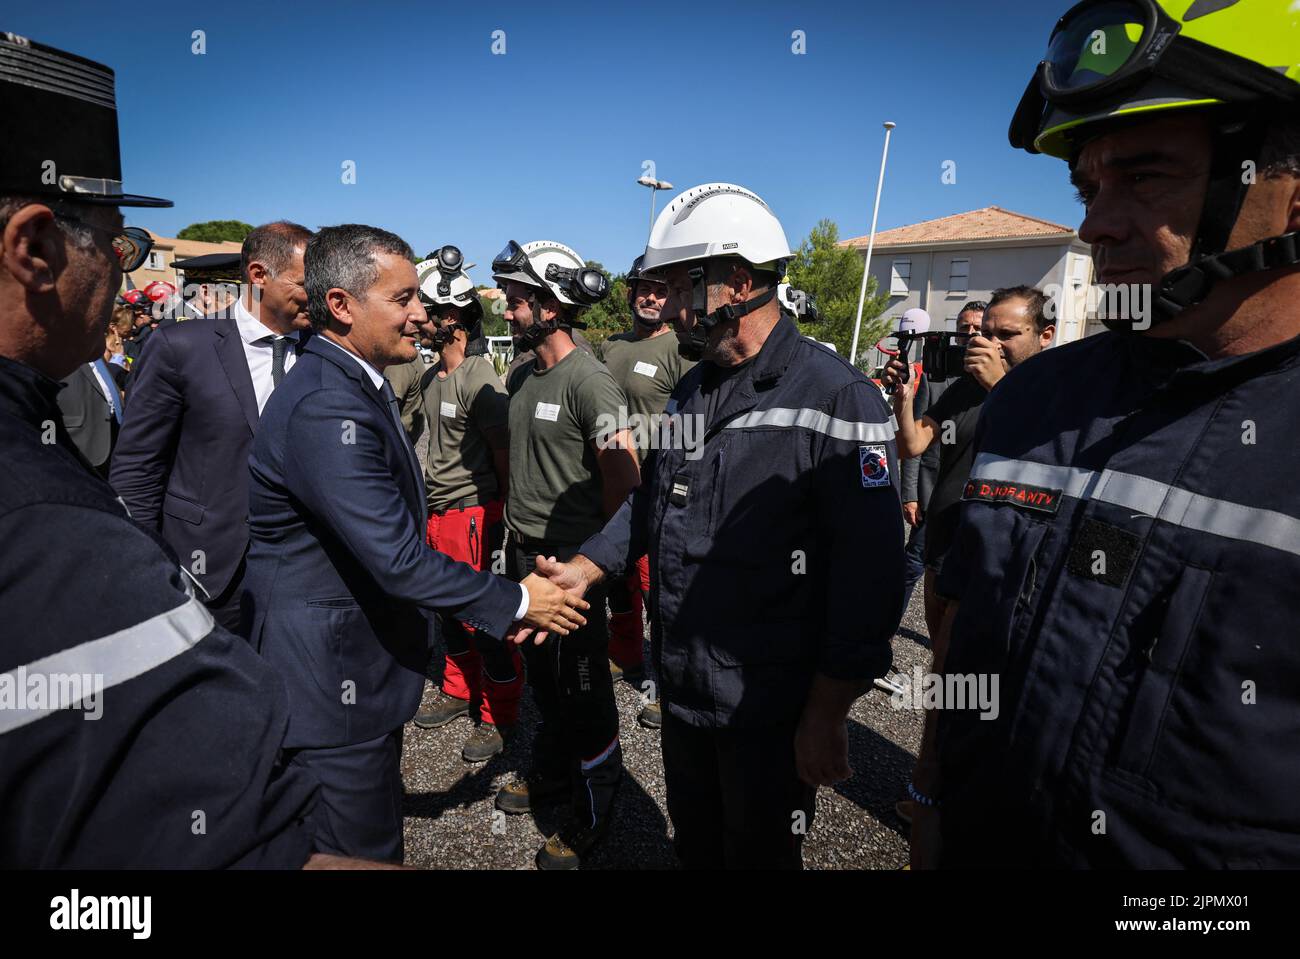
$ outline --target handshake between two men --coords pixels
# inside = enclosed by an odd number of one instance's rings
[[[511,631],[506,638],[521,646],[531,638],[536,645],[544,643],[551,631],[564,635],[586,623],[579,611],[590,609],[590,604],[582,598],[589,588],[601,582],[605,573],[582,554],[577,554],[569,562],[560,562],[555,557],[537,556],[535,570],[521,582],[529,594],[529,610],[519,626]],[[535,602],[539,604],[537,617],[533,615]]]
[[[528,596],[528,609],[506,638],[522,644],[531,635],[539,645],[552,631],[562,636],[585,625],[587,621],[581,612],[590,608],[590,604],[582,598],[590,582],[575,566],[538,556],[536,570],[520,581]],[[599,570],[583,557],[574,557],[584,562],[599,574]]]

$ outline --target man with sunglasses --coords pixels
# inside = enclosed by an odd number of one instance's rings
[[[677,386],[668,406],[670,430],[646,461],[643,481],[610,521],[565,562],[538,561],[539,570],[579,596],[611,576],[623,576],[647,552],[654,580],[651,648],[664,706],[661,736],[668,807],[678,856],[687,869],[801,868],[803,839],[815,819],[816,788],[849,778],[847,713],[891,664],[890,642],[901,617],[903,540],[894,429],[878,389],[848,362],[802,335],[778,299],[778,287],[792,253],[782,225],[762,198],[737,184],[711,182],[682,192],[665,207],[652,227],[643,262],[667,282],[663,311],[675,323],[679,350],[698,363]]]
[[[486,352],[480,303],[458,247],[445,246],[416,270],[421,277],[420,296],[429,319],[425,326],[441,358],[421,376],[419,383],[421,421],[429,425],[429,448],[425,467],[428,513],[426,540],[431,547],[478,570],[491,569],[494,554],[502,548],[503,512],[509,472],[508,396]],[[413,719],[420,728],[440,728],[475,709],[478,721],[461,747],[465,762],[482,763],[500,753],[516,725],[523,684],[523,666],[516,646],[479,632],[448,616],[440,620],[446,653],[441,684],[430,705]]]
[[[510,480],[504,518],[510,537],[506,568],[513,579],[532,572],[540,557],[570,558],[586,537],[599,530],[639,481],[636,453],[627,430],[610,429],[626,399],[602,363],[576,347],[570,334],[582,309],[608,295],[608,279],[565,245],[544,240],[521,246],[511,241],[493,263],[493,276],[504,288],[511,331],[536,355],[509,377]],[[527,813],[546,802],[570,798],[574,820],[549,838],[536,855],[539,869],[574,869],[606,832],[622,771],[617,714],[609,665],[604,590],[591,595],[587,626],[566,637],[549,636],[540,646],[529,640],[522,649],[542,723],[534,739],[532,768],[525,777],[505,785],[496,797],[497,808],[511,814]]]
[[[0,537],[4,544],[0,594],[0,675],[61,693],[0,711],[0,868],[154,868],[252,866],[296,868],[308,861],[311,839],[302,822],[316,802],[313,779],[284,765],[279,755],[288,714],[284,684],[243,640],[215,624],[174,555],[131,519],[116,493],[94,473],[64,430],[57,403],[58,381],[102,354],[106,328],[124,270],[140,267],[150,246],[147,233],[123,226],[119,207],[170,207],[170,201],[122,193],[113,74],[107,67],[10,33],[0,33],[0,111],[12,136],[0,153],[0,445],[6,452],[6,469],[0,477]]]
[[[229,314],[161,324],[149,337],[133,372],[130,392],[109,479],[137,521],[160,534],[206,591],[209,610],[226,629],[238,631],[249,534],[247,462],[261,414],[272,392],[293,368],[308,336],[303,256],[311,231],[295,222],[279,221],[257,226],[243,241],[240,261],[245,288]]]
[[[1300,773],[1292,736],[1300,710],[1300,654],[1294,641],[1295,585],[1300,578],[1300,499],[1295,428],[1300,412],[1300,9],[1284,0],[1114,0],[1078,4],[1060,20],[1011,126],[1012,145],[1066,160],[1085,212],[1079,235],[1093,246],[1108,331],[1050,351],[1009,373],[985,403],[959,529],[937,585],[960,602],[949,608],[948,674],[1000,676],[999,714],[953,709],[940,714],[939,777],[913,819],[913,856],[918,865],[1158,868],[1300,867]]]

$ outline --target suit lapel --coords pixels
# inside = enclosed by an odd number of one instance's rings
[[[215,348],[219,360],[244,413],[250,430],[255,434],[260,417],[255,392],[241,338],[236,323],[233,319],[220,319],[215,322],[214,331],[216,335]]]
[[[423,483],[423,475],[413,448],[404,431],[397,427],[401,424],[394,424],[390,410],[380,391],[355,359],[345,355],[345,351],[332,343],[321,343],[321,336],[311,336],[303,347],[303,352],[316,354],[336,366],[357,383],[357,387],[381,410],[383,422],[388,426],[390,436],[403,452],[413,483],[413,491],[417,497],[414,511],[418,519],[422,519],[426,493]]]

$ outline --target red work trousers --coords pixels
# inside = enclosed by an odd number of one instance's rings
[[[611,614],[609,624],[610,641],[609,646],[610,658],[625,670],[629,668],[638,669],[644,666],[642,611],[643,607],[643,595],[648,595],[650,584],[648,556],[642,555],[626,579],[629,610],[614,609],[615,599],[611,590]]]
[[[523,689],[523,672],[520,654],[514,644],[482,634],[447,615],[442,620],[442,630],[447,650],[442,688],[445,695],[472,702],[478,701],[481,721],[500,726],[511,726],[517,723],[520,697]],[[501,535],[491,536],[489,529],[500,530],[504,506],[500,500],[493,500],[484,505],[430,512],[426,534],[428,544],[453,559],[464,562],[481,571],[492,567],[492,550],[501,548]]]

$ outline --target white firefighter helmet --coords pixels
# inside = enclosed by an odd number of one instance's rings
[[[512,240],[492,262],[493,275],[499,284],[511,281],[548,290],[562,303],[574,307],[586,307],[604,298],[609,293],[609,279],[602,271],[587,267],[581,256],[571,248],[554,241],[532,241],[521,246]]]
[[[672,264],[723,256],[739,256],[754,266],[783,274],[783,262],[793,255],[781,224],[764,201],[751,191],[733,184],[713,183],[694,187],[678,195],[660,213],[651,231],[642,267],[653,271]]]
[[[460,250],[453,246],[444,246],[427,259],[420,262],[416,267],[421,299],[428,304],[459,306],[463,308],[477,302],[474,284],[466,271],[474,265],[464,263]]]

